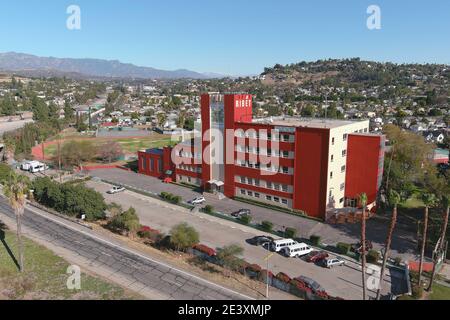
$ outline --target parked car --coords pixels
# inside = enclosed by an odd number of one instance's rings
[[[336,266],[340,266],[345,265],[345,261],[343,259],[336,257],[337,258],[332,258],[324,259],[321,261],[321,265],[326,268],[330,268]]]
[[[325,291],[325,290],[319,283],[308,277],[304,276],[300,276],[296,278],[295,279],[304,283],[315,293],[321,291]]]
[[[204,203],[207,200],[202,196],[200,197],[198,197],[190,201],[191,204],[195,205]]]
[[[113,194],[125,191],[126,189],[124,187],[120,186],[114,186],[109,190],[106,192],[109,194]]]
[[[270,243],[274,241],[275,240],[271,237],[267,236],[256,236],[252,238],[247,240],[247,241],[249,244],[257,246],[262,245],[266,243]]]
[[[277,239],[279,240],[274,240],[270,245],[271,250],[277,252],[281,251],[284,248],[298,243],[295,240],[291,239]]]
[[[328,253],[327,253],[323,251],[315,251],[317,250],[310,252],[309,254],[305,256],[305,261],[307,262],[311,262],[316,263],[328,257]]]
[[[360,253],[362,250],[362,243],[360,242],[356,243],[351,245],[351,251]],[[365,247],[366,251],[373,249],[373,246],[371,241],[369,240],[365,240]]]
[[[246,215],[250,215],[251,213],[252,212],[248,209],[239,209],[239,210],[232,213],[230,214],[234,217],[238,217],[236,218]]]
[[[284,255],[288,257],[300,257],[308,254],[313,250],[311,247],[304,243],[297,243],[283,248],[282,250]]]
[[[167,177],[163,179],[163,183],[172,183],[172,181],[173,181],[171,177]]]

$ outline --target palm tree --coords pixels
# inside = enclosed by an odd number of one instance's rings
[[[362,207],[361,231],[361,248],[362,270],[362,280],[363,296],[363,300],[366,300],[366,280],[365,276],[366,256],[366,248],[365,244],[366,240],[366,213],[367,197],[366,193],[362,193],[359,197],[360,204]]]
[[[394,190],[390,190],[389,195],[389,202],[393,207],[392,215],[387,237],[385,245],[385,250],[383,258],[383,263],[381,269],[380,277],[380,281],[377,292],[376,299],[379,300],[382,287],[382,284],[384,276],[385,269],[388,257],[392,239],[393,234],[397,219],[397,206],[401,199],[400,194]]]
[[[418,285],[421,286],[421,282],[423,267],[423,263],[427,238],[428,220],[429,207],[430,207],[435,203],[436,199],[435,195],[431,193],[424,193],[422,196],[422,200],[425,206],[424,209],[424,218],[423,225],[424,223],[422,238],[421,252],[420,259],[419,270],[418,281]]]
[[[21,227],[22,217],[24,210],[25,203],[26,199],[26,195],[28,191],[29,179],[25,176],[16,174],[15,172],[11,172],[8,178],[4,183],[4,193],[13,209],[16,216],[17,228],[17,233],[19,256],[19,268],[22,273],[24,269],[24,265],[23,248]]]
[[[440,254],[445,250],[446,234],[449,216],[449,199],[447,196],[443,196],[441,202],[442,200],[442,206],[445,211],[443,211],[443,221],[440,239],[438,250],[439,255]],[[432,289],[433,284],[436,270],[437,259],[436,258],[433,264],[433,268],[431,277],[429,285],[427,289],[427,291],[431,291]]]

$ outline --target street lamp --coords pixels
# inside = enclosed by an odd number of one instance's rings
[[[269,258],[274,254],[270,252],[270,242],[266,242],[262,244],[264,245],[263,246],[267,245],[267,247],[268,255],[263,259],[267,261],[266,275],[266,299],[269,299]]]

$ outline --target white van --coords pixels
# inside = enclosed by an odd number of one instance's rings
[[[277,239],[279,240],[275,240],[271,243],[271,247],[272,251],[278,252],[284,248],[298,243],[292,239]]]
[[[45,164],[38,162],[34,163],[31,163],[29,169],[30,172],[33,173],[45,171],[47,169]]]
[[[304,243],[296,243],[296,244],[286,247],[282,249],[284,254],[288,257],[299,257],[308,254],[313,251],[313,248]]]
[[[22,163],[20,167],[22,169],[20,170],[28,171],[30,170],[30,166],[35,163],[40,163],[37,161],[26,161]]]

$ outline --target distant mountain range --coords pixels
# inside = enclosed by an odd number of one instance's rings
[[[13,72],[21,75],[28,76],[48,77],[55,76],[65,76],[73,78],[109,78],[154,79],[176,79],[185,78],[198,79],[217,78],[226,77],[223,75],[212,73],[200,73],[193,71],[182,69],[171,71],[139,66],[127,63],[123,63],[117,60],[85,59],[43,57],[27,54],[12,52],[0,53],[0,71],[7,72]]]

